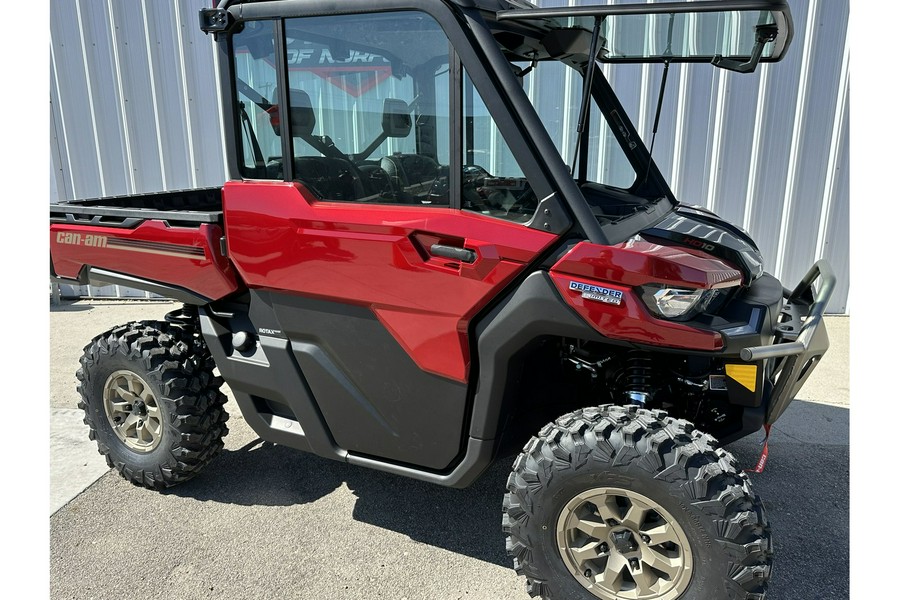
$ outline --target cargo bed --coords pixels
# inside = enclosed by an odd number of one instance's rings
[[[76,223],[98,225],[113,227],[132,227],[148,219],[164,220],[170,223],[209,223],[222,224],[222,187],[195,189],[76,200],[60,203],[50,204],[50,223]]]
[[[231,293],[240,287],[226,254],[226,247],[223,228],[222,191],[221,187],[79,200],[50,205],[51,275],[61,283],[98,285],[115,284],[145,290],[193,304],[203,304]]]

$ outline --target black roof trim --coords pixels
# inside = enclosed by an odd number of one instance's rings
[[[506,10],[497,12],[497,20],[514,20],[590,16],[646,14],[663,14],[683,12],[714,12],[736,10],[762,10],[789,11],[788,4],[783,0],[699,0],[694,2],[665,2],[610,5],[566,6],[562,7]]]

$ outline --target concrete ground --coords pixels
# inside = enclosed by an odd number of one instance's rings
[[[115,325],[134,319],[159,319],[175,305],[159,302],[79,302],[50,307],[51,377],[51,438],[50,595],[53,599],[188,598],[246,599],[257,598],[496,600],[529,598],[505,555],[500,525],[500,505],[509,465],[497,463],[471,489],[453,490],[339,463],[259,441],[229,401],[231,417],[225,451],[197,478],[162,494],[138,488],[110,472],[90,441],[76,409],[75,374],[82,348],[91,338]],[[778,552],[768,600],[841,599],[848,598],[849,524],[849,318],[827,317],[832,347],[796,401],[774,428],[766,472],[753,477],[754,486],[766,502]],[[754,436],[729,446],[743,466],[754,465],[759,454],[761,437]]]

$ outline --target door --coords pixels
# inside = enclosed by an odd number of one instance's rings
[[[337,445],[346,451],[441,470],[459,455],[464,437],[467,393],[473,377],[469,322],[558,237],[528,226],[536,211],[539,193],[525,176],[437,22],[423,12],[401,12],[287,19],[283,22],[284,68],[279,71],[272,37],[279,29],[269,22],[249,22],[233,41],[241,125],[239,144],[244,181],[226,184],[224,194],[228,251],[255,302],[266,304],[278,323],[254,323],[287,337]]]

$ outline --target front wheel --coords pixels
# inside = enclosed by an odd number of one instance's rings
[[[572,412],[545,426],[517,458],[508,481],[504,505],[503,527],[516,572],[526,577],[528,593],[545,599],[588,600],[764,600],[773,557],[770,533],[762,503],[733,459],[713,438],[694,429],[690,423],[668,417],[664,411],[651,411],[634,407],[605,406]]]

